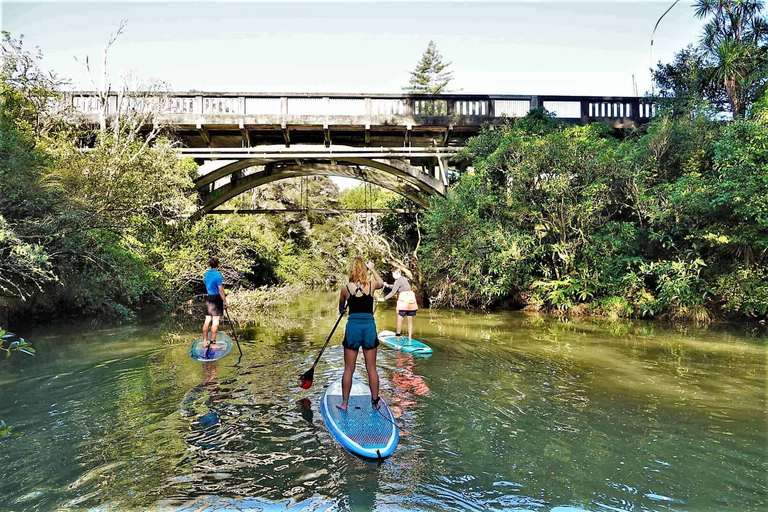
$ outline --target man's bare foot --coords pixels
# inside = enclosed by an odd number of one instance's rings
[[[343,411],[347,411],[347,405],[345,404],[337,404],[336,407],[341,410]]]
[[[374,399],[372,398],[371,400],[373,409],[378,410],[380,407],[380,397],[378,397]]]

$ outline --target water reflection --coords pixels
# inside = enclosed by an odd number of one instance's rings
[[[303,398],[298,401],[298,404],[301,415],[304,419],[306,421],[311,424],[313,423],[314,415],[313,413],[311,400],[307,398]]]
[[[339,334],[323,356],[311,390],[299,390],[294,381],[298,372],[309,367],[336,318],[333,296],[307,297],[288,309],[256,319],[239,331],[244,353],[240,366],[232,354],[217,362],[198,363],[188,358],[189,343],[196,333],[176,331],[175,343],[158,327],[126,327],[94,330],[72,346],[67,328],[28,334],[38,350],[38,356],[0,367],[0,417],[15,426],[21,437],[0,440],[0,510],[122,509],[397,510],[550,510],[558,512],[592,510],[758,510],[766,507],[766,342],[717,328],[681,330],[642,322],[573,321],[515,313],[484,314],[426,310],[418,332],[436,351],[428,360],[384,348],[379,353],[382,388],[404,433],[396,454],[379,467],[349,455],[331,437],[315,408],[324,390],[344,369]]]
[[[407,409],[418,404],[417,398],[429,392],[429,388],[422,377],[414,373],[414,369],[416,365],[413,354],[396,351],[393,362],[396,369],[391,374],[391,383],[393,388],[389,403],[391,411],[396,419],[400,419]],[[400,435],[405,436],[410,435],[410,432],[404,429],[403,422],[397,422],[400,429]]]

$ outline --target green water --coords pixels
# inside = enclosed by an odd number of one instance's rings
[[[347,454],[329,435],[318,408],[322,391],[343,369],[340,332],[323,358],[310,391],[297,388],[296,377],[308,368],[336,318],[334,294],[323,294],[255,319],[243,333],[243,359],[237,367],[237,350],[217,363],[196,363],[187,353],[196,330],[153,326],[76,329],[44,326],[23,332],[39,352],[35,358],[18,354],[0,365],[0,418],[15,426],[14,435],[0,440],[0,510],[173,510],[529,510],[533,511],[614,510],[767,510],[766,341],[749,333],[719,328],[683,330],[651,323],[572,322],[520,313],[419,312],[415,334],[435,349],[431,358],[403,355],[384,347],[378,353],[382,392],[399,418],[402,439],[394,456],[379,466]],[[378,310],[379,329],[394,329],[394,311]]]

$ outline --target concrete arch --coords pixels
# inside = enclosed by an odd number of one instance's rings
[[[228,200],[252,188],[274,181],[301,176],[324,175],[350,177],[375,184],[407,198],[423,208],[427,205],[429,197],[436,193],[444,196],[447,183],[409,164],[409,159],[415,158],[422,162],[439,162],[443,171],[445,162],[439,154],[429,148],[356,148],[341,146],[329,148],[305,146],[291,148],[264,146],[258,146],[253,148],[212,150],[194,155],[197,159],[224,164],[196,179],[195,186],[202,199],[200,214],[210,212]],[[262,170],[242,176],[241,171],[263,165]],[[214,188],[216,182],[229,177],[229,182]]]
[[[360,158],[342,156],[330,162],[343,162],[357,167],[372,168],[392,175],[430,193],[438,193],[442,195],[445,193],[445,186],[441,181],[412,167],[404,161],[393,159],[382,159]],[[224,160],[226,164],[221,167],[198,178],[195,182],[195,189],[204,190],[209,185],[217,181],[242,170],[259,165],[264,165],[296,161],[296,159],[289,159],[256,159]],[[309,160],[301,165],[314,165],[328,162],[323,160]]]
[[[326,175],[355,178],[375,184],[405,197],[422,207],[427,207],[429,196],[435,191],[430,191],[425,185],[420,186],[376,168],[362,169],[357,166],[323,163],[301,164],[278,162],[269,164],[262,170],[240,178],[235,182],[228,183],[203,196],[203,204],[198,215],[208,213],[231,199],[253,188],[272,182],[296,177]]]

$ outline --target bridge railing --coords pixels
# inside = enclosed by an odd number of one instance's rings
[[[358,121],[362,124],[375,123],[412,124],[416,123],[474,125],[507,117],[522,117],[535,107],[544,107],[559,119],[583,122],[629,120],[642,122],[655,115],[655,108],[646,98],[632,97],[527,95],[483,95],[461,94],[429,95],[368,94],[252,93],[216,93],[178,92],[157,96],[157,101],[146,101],[146,97],[131,107],[137,110],[152,109],[178,121],[194,117],[221,116],[222,120],[231,117],[275,118],[298,121],[303,118],[310,123],[318,118],[342,118],[348,121]],[[100,101],[95,93],[82,91],[67,94],[66,98],[77,112],[87,115],[98,114],[101,108]],[[107,115],[115,114],[117,102],[116,97],[109,97]]]

